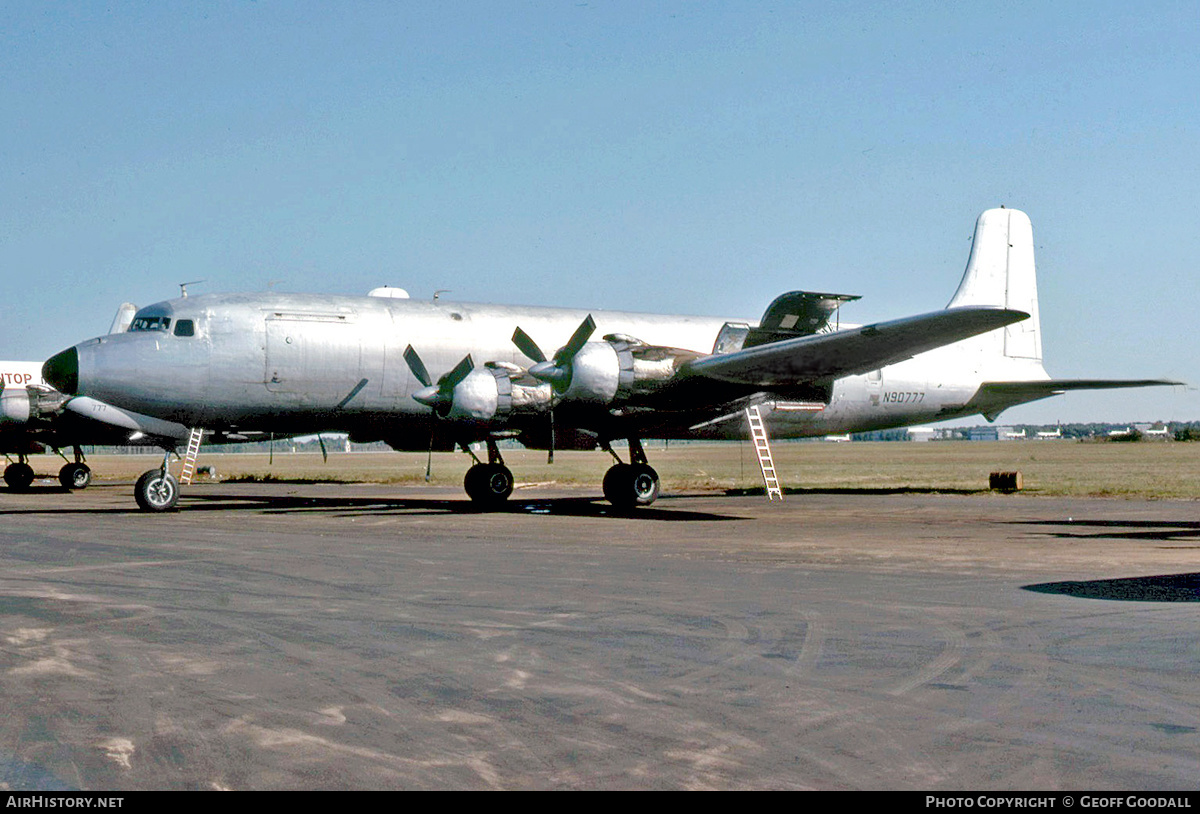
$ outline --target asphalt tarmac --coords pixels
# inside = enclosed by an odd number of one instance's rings
[[[770,505],[762,496],[671,495],[632,516],[621,516],[585,492],[520,490],[507,512],[473,513],[460,491],[373,485],[213,484],[188,488],[176,514],[137,513],[129,484],[101,484],[71,495],[41,483],[26,495],[0,491],[0,780],[7,789],[675,789],[1194,790],[1200,766],[1200,503],[865,491],[800,492]]]

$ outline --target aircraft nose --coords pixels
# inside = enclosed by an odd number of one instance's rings
[[[76,349],[72,347],[55,355],[45,362],[42,369],[42,375],[45,381],[60,392],[69,395],[77,394],[78,384],[79,361]]]

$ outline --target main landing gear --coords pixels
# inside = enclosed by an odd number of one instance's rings
[[[606,499],[617,508],[626,509],[649,505],[657,499],[660,493],[659,475],[648,463],[644,449],[639,439],[629,438],[630,463],[623,463],[607,441],[601,447],[613,457],[616,463],[606,471],[603,481],[603,492]],[[493,509],[503,505],[513,492],[514,480],[512,472],[505,466],[495,440],[487,439],[488,459],[486,463],[480,460],[466,443],[460,443],[461,448],[471,456],[475,463],[468,471],[464,479],[464,488],[473,503],[482,509]]]
[[[62,487],[67,490],[77,490],[86,488],[90,484],[92,477],[90,467],[86,465],[82,450],[79,445],[73,445],[74,461],[69,461],[59,470],[58,479]],[[56,449],[59,455],[66,460],[60,451]]]
[[[27,456],[23,454],[18,454],[18,461],[7,465],[4,470],[3,478],[7,486],[14,491],[25,491],[30,487],[35,477],[34,471],[27,461]]]
[[[482,508],[495,508],[504,504],[513,491],[514,485],[513,474],[504,464],[495,440],[489,438],[486,442],[488,454],[488,463],[482,462],[471,450],[467,444],[460,444],[463,450],[467,452],[475,462],[464,477],[464,488],[473,503]]]
[[[658,473],[649,465],[641,441],[636,438],[628,438],[631,463],[623,463],[608,442],[603,443],[603,449],[613,456],[616,463],[608,469],[604,477],[602,487],[605,498],[616,507],[625,509],[649,505],[657,499],[660,493],[660,485]]]
[[[63,489],[76,490],[85,488],[91,483],[91,471],[84,461],[83,453],[79,446],[74,446],[75,458],[74,462],[69,461],[59,470],[58,479]],[[29,489],[36,477],[34,470],[28,463],[28,455],[18,453],[18,461],[10,463],[4,468],[3,478],[7,486],[14,491],[24,491]],[[58,449],[54,449],[60,456],[67,460]]]
[[[59,471],[58,479],[63,488],[69,490],[77,490],[86,488],[90,484],[92,477],[90,468],[84,462],[66,463]]]

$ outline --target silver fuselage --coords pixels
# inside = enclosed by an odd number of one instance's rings
[[[133,329],[78,344],[78,392],[141,413],[190,426],[283,433],[345,430],[361,438],[424,439],[433,414],[412,396],[421,387],[402,356],[407,345],[417,349],[435,380],[469,354],[477,365],[492,361],[528,368],[532,363],[510,340],[518,325],[550,352],[562,345],[589,311],[385,298],[271,293],[202,295],[171,300],[141,309]],[[868,374],[837,379],[827,406],[799,404],[768,395],[767,418],[772,435],[798,437],[893,427],[957,417],[973,412],[965,407],[987,373],[979,343],[969,339]],[[723,325],[747,320],[592,310],[598,335],[625,334],[649,343],[709,354]],[[739,403],[731,393],[653,421],[653,437],[743,437]],[[165,330],[143,327],[171,320]],[[176,329],[191,322],[182,336]]]

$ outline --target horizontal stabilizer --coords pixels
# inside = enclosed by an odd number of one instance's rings
[[[703,357],[684,365],[681,372],[741,384],[768,388],[828,380],[863,373],[902,361],[923,352],[1012,324],[1029,317],[1025,312],[985,306],[974,306],[948,309],[927,314],[840,331],[785,340],[728,353]]]
[[[1178,381],[1159,379],[1132,380],[1080,379],[1048,379],[1027,381],[987,382],[982,384],[967,406],[973,408],[991,422],[1004,410],[1014,406],[1076,390],[1118,389],[1154,386],[1168,386],[1185,384]]]

